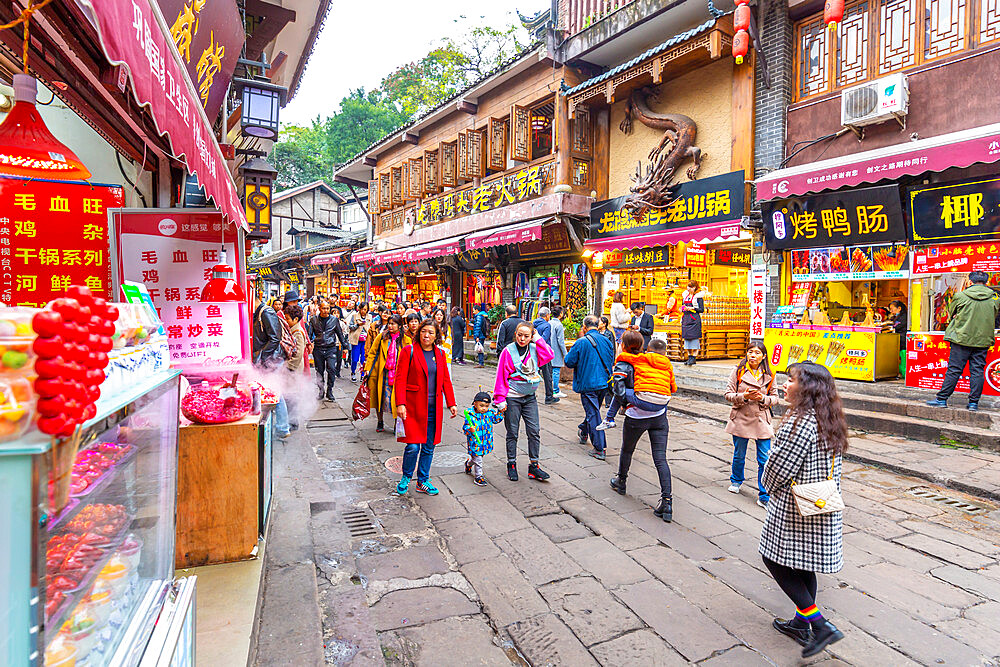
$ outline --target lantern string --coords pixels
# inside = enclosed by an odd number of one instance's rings
[[[26,8],[22,10],[17,19],[5,24],[0,24],[0,30],[12,28],[18,25],[23,25],[23,59],[24,74],[28,74],[29,29],[29,25],[31,17],[34,12],[50,3],[53,0],[40,0],[38,3],[32,0]]]

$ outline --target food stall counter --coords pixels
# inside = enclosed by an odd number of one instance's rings
[[[764,341],[770,355],[771,369],[783,373],[792,363],[810,361],[825,366],[835,378],[866,381],[896,378],[899,374],[900,335],[893,333],[881,333],[875,328],[845,326],[823,327],[815,325],[806,325],[795,328],[765,328]]]

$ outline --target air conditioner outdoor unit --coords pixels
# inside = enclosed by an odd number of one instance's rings
[[[841,115],[842,125],[856,128],[879,123],[895,119],[905,128],[905,117],[908,112],[908,87],[906,75],[902,73],[898,73],[842,90],[841,97]]]

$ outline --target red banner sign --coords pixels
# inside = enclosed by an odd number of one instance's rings
[[[122,207],[124,195],[121,186],[105,185],[91,185],[87,183],[0,178],[0,302],[12,306],[18,305],[39,307],[64,294],[66,288],[74,284],[89,287],[95,295],[108,299],[110,295],[110,268],[107,221],[107,209]]]
[[[707,251],[705,246],[697,243],[691,243],[687,245],[685,252],[685,266],[690,267],[706,267],[706,262]]]
[[[1000,243],[992,242],[939,245],[912,248],[913,261],[911,275],[922,275],[955,272],[988,271],[1000,271]]]
[[[905,385],[937,391],[941,387],[947,368],[950,344],[944,341],[944,332],[907,334],[906,372]],[[988,354],[985,376],[984,395],[1000,396],[1000,343],[995,343]],[[970,390],[970,382],[968,373],[964,371],[957,384],[956,391],[966,393]]]
[[[202,107],[202,103],[189,78],[186,69],[179,60],[173,41],[165,36],[166,28],[159,8],[148,0],[80,0],[81,5],[89,11],[98,30],[103,49],[110,63],[122,64],[128,68],[134,94],[139,104],[149,107],[158,131],[167,134],[175,154],[183,159],[188,168],[229,221],[240,226],[247,227],[244,211],[228,168]]]

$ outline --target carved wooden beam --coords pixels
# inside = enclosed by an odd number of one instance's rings
[[[466,113],[472,115],[476,114],[478,109],[478,104],[474,103],[467,100],[459,100],[456,105],[458,111]]]
[[[404,131],[402,135],[402,142],[410,144],[417,145],[419,140],[419,134],[414,132]]]

